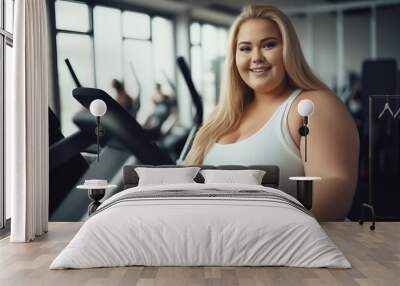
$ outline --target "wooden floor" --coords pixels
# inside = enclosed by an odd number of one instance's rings
[[[379,285],[387,286],[400,284],[400,223],[393,222],[387,223],[378,223],[375,231],[370,231],[367,225],[360,226],[356,223],[348,222],[324,223],[323,227],[349,260],[354,268],[348,270],[334,269],[314,269],[279,267],[132,267],[77,270],[48,270],[49,265],[54,258],[59,253],[80,227],[81,223],[51,223],[48,234],[31,243],[23,244],[9,243],[8,237],[0,241],[0,286],[35,285],[66,285],[70,286],[81,285],[130,285],[143,286],[164,285],[168,286],[191,285],[225,285],[229,286],[240,285],[252,286],[271,285]]]

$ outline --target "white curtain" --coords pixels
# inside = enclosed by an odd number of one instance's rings
[[[6,162],[8,170],[6,174],[6,187],[11,188],[11,231],[10,242],[28,242],[48,231],[48,225],[48,109],[48,42],[46,0],[15,0],[13,61],[14,65],[12,86],[13,92],[6,100]]]

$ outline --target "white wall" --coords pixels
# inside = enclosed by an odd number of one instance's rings
[[[335,86],[337,66],[336,45],[336,15],[333,13],[324,13],[322,14],[318,14],[313,16],[313,30],[314,34],[313,38],[314,54],[314,65],[313,69],[321,80],[331,88]]]
[[[292,23],[295,27],[297,33],[305,56],[316,75],[330,87],[334,86],[337,76],[338,61],[337,54],[337,39],[336,12],[324,13],[313,14],[312,19],[313,24],[311,30],[308,24],[308,20],[307,16],[291,16]],[[360,73],[363,61],[372,57],[371,44],[371,30],[370,25],[371,11],[367,9],[356,11],[344,12],[343,20],[344,30],[343,38],[344,52],[344,68],[345,76],[350,72]],[[377,8],[377,58],[395,58],[400,69],[400,35],[399,31],[400,23],[400,5]]]
[[[333,87],[336,79],[337,62],[336,49],[336,16],[332,13],[325,13],[321,14],[312,15],[310,20],[307,16],[292,16],[291,20],[296,30],[305,58],[315,74],[326,84],[330,87]],[[311,28],[309,21],[311,21],[312,25]]]
[[[303,53],[307,61],[311,68],[313,65],[313,56],[312,33],[312,29],[310,30],[309,24],[310,20],[308,16],[303,15],[301,16],[293,16],[290,18],[295,29],[301,45]]]

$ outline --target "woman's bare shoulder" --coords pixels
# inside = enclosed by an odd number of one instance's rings
[[[312,116],[312,123],[319,123],[324,125],[328,124],[329,125],[333,123],[346,126],[349,126],[350,129],[355,129],[351,126],[354,126],[352,118],[345,105],[344,105],[336,94],[329,90],[311,90],[309,91],[302,91],[300,95],[296,97],[289,111],[289,117],[288,119],[290,132],[295,143],[299,146],[300,142],[300,137],[298,134],[298,129],[302,123],[302,117],[298,114],[297,107],[300,101],[304,99],[310,99],[314,104],[314,112]]]
[[[315,103],[324,104],[330,104],[335,103],[339,105],[343,105],[338,97],[335,93],[329,90],[324,90],[320,89],[322,90],[312,90],[302,91],[298,97],[294,100],[298,102],[303,99],[309,99],[313,101]]]
[[[304,99],[309,99],[314,102],[315,111],[319,110],[318,113],[323,113],[327,116],[341,116],[350,120],[351,116],[346,107],[335,93],[329,90],[310,90],[308,91],[303,91],[295,100],[293,105],[297,107],[299,102]],[[298,108],[295,108],[296,113]]]

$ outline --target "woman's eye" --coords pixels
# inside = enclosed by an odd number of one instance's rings
[[[277,45],[276,42],[267,42],[263,44],[263,48],[270,49],[276,46]]]
[[[244,52],[248,52],[252,49],[251,48],[247,46],[243,46],[239,48],[240,51]]]

